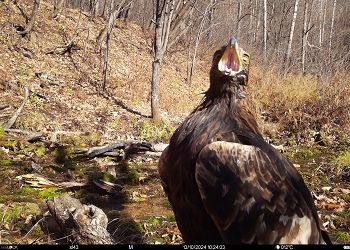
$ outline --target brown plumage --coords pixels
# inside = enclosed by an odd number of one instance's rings
[[[247,81],[248,73],[239,57],[241,55],[236,41],[231,39],[229,45],[215,52],[210,73],[210,86],[202,102],[183,122],[175,132],[167,149],[163,152],[159,164],[159,171],[164,189],[173,208],[178,226],[186,243],[268,244],[281,243],[330,243],[328,236],[321,228],[312,197],[301,176],[289,161],[263,139],[253,116],[245,107],[243,88]]]

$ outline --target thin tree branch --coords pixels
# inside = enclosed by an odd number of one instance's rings
[[[7,123],[4,128],[6,129],[10,129],[13,126],[21,112],[24,106],[28,99],[29,95],[29,89],[26,87],[24,87],[24,97],[23,101],[21,105],[17,110],[12,117]]]

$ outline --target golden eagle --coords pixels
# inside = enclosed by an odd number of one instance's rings
[[[331,243],[326,232],[322,230],[312,197],[301,176],[288,160],[262,138],[253,115],[244,106],[244,87],[247,83],[249,70],[249,55],[240,48],[235,38],[231,38],[229,44],[214,53],[210,75],[210,86],[198,107],[188,116],[174,133],[168,146],[162,154],[159,163],[159,171],[163,187],[172,206],[178,226],[186,243],[264,244],[308,244]]]

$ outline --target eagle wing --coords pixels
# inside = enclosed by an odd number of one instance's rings
[[[307,188],[296,170],[290,165],[284,170],[277,166],[276,162],[258,147],[223,141],[218,141],[210,144],[202,149],[197,159],[195,176],[201,198],[207,212],[213,220],[225,243],[235,244],[240,243],[247,244],[252,243],[269,244],[278,243],[291,244],[322,243],[321,234],[313,206],[303,195]]]

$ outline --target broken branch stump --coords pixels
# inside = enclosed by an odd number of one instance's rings
[[[65,233],[71,237],[73,242],[80,244],[113,244],[114,241],[107,230],[108,219],[105,213],[99,208],[93,205],[84,205],[78,200],[67,195],[60,197],[55,197],[53,201],[48,201],[47,204],[50,212],[54,217]]]

